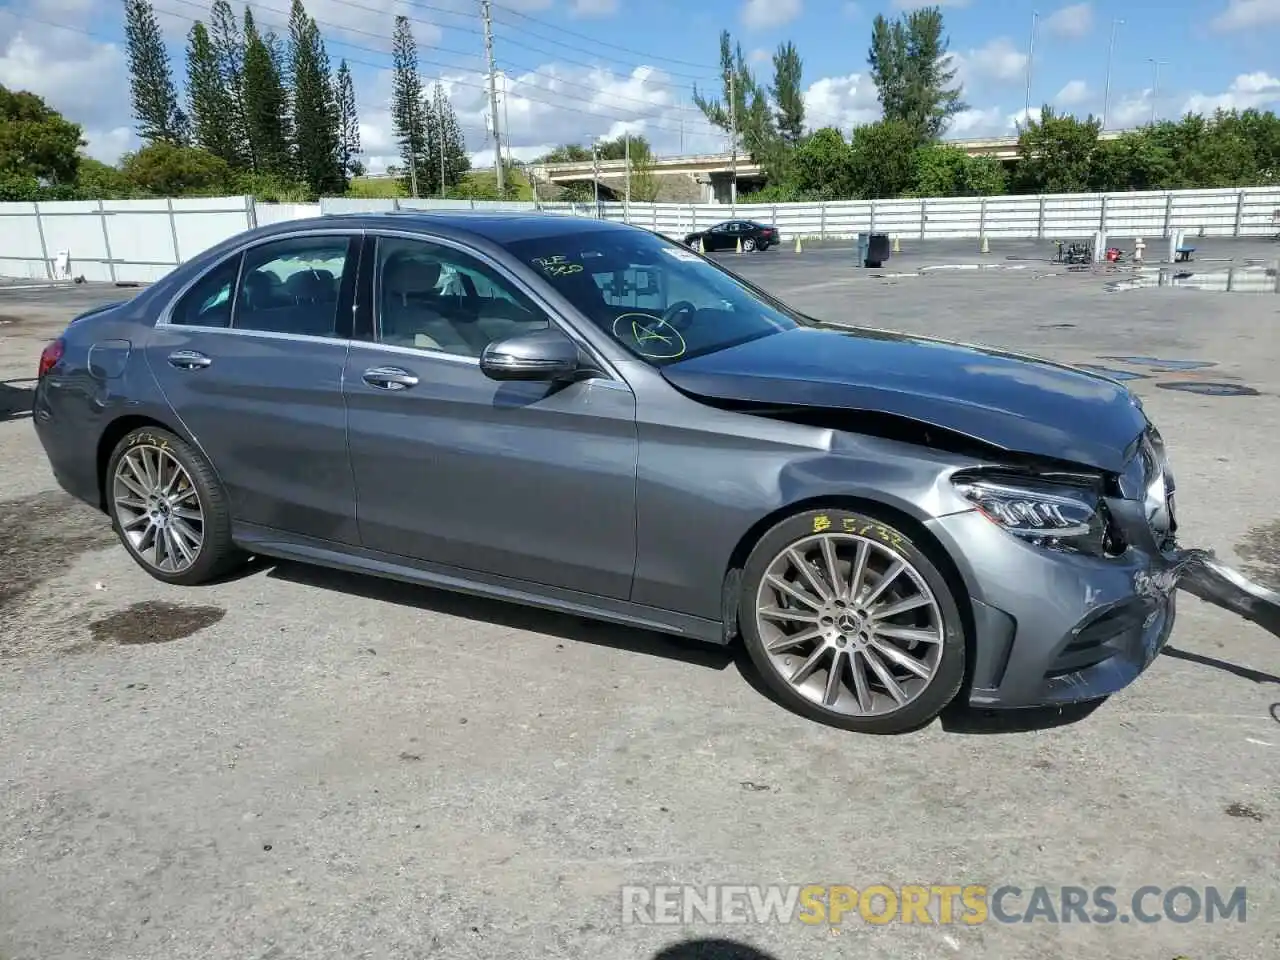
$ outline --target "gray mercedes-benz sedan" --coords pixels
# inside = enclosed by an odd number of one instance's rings
[[[41,355],[33,421],[60,484],[106,512],[130,555],[158,580],[190,586],[226,574],[250,554],[293,559],[528,604],[721,644],[740,638],[776,698],[807,717],[865,732],[895,732],[925,723],[956,698],[1001,708],[1097,699],[1128,685],[1159,653],[1173,625],[1177,569],[1173,485],[1159,434],[1125,386],[1083,370],[984,348],[814,320],[680,244],[636,227],[555,215],[390,213],[334,216],[278,224],[237,235],[182,265],[133,299],[79,316]]]

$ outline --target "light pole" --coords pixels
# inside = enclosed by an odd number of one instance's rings
[[[1030,37],[1026,68],[1024,114],[1024,125],[1029,123],[1030,111],[1032,68],[1038,17],[1038,11],[1033,11],[1032,16]]]
[[[1108,50],[1104,99],[1102,111],[1101,130],[1106,129],[1112,81],[1112,65],[1117,26],[1125,22],[1121,19],[1113,19]]]
[[[1152,63],[1153,67],[1153,85],[1151,97],[1151,113],[1150,122],[1153,127],[1155,123],[1157,115],[1157,107],[1159,87],[1160,66],[1169,64],[1169,61],[1147,58],[1148,62]]]

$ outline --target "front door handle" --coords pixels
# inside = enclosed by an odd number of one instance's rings
[[[418,377],[405,369],[391,366],[377,367],[366,370],[363,375],[363,381],[372,386],[390,390],[402,390],[416,385],[419,381]]]
[[[179,350],[170,354],[167,359],[172,366],[182,369],[199,369],[209,367],[212,362],[211,358],[197,351],[185,350]]]

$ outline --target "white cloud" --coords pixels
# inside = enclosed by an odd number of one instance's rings
[[[136,143],[128,132],[132,124],[125,53],[122,46],[96,41],[80,33],[56,28],[29,18],[51,21],[89,16],[95,0],[35,0],[0,10],[0,84],[14,90],[26,90],[41,96],[50,106],[84,128],[89,154],[113,162],[112,149],[131,149]]]
[[[762,48],[756,48],[751,51],[748,58],[751,63],[760,64],[769,62],[771,58],[770,52]]]
[[[1152,90],[1149,88],[1125,94],[1108,108],[1107,125],[1109,129],[1134,129],[1150,122],[1152,109]]]
[[[1182,113],[1210,113],[1219,108],[1224,110],[1256,108],[1280,103],[1280,80],[1264,71],[1257,71],[1252,73],[1237,75],[1226,92],[1215,95],[1193,94],[1185,101]]]
[[[1043,21],[1043,28],[1048,35],[1068,38],[1080,38],[1085,36],[1092,30],[1094,18],[1092,3],[1086,2],[1063,7],[1050,15]]]
[[[846,132],[851,127],[876,121],[882,115],[875,86],[870,77],[862,74],[851,74],[843,77],[822,78],[811,84],[804,94],[806,126],[812,129],[834,126]]]
[[[951,120],[946,132],[947,139],[973,139],[1000,135],[1007,132],[1007,123],[1003,111],[998,106],[985,109],[969,109],[956,114]]]
[[[698,111],[679,100],[683,89],[664,73],[652,67],[637,67],[628,74],[549,63],[535,71],[512,72],[508,79],[505,105],[499,80],[499,117],[504,123],[504,153],[508,136],[514,158],[531,159],[564,142],[587,144],[597,137],[613,138],[627,132],[645,137],[659,155],[723,151],[726,147],[726,135],[710,126]],[[477,165],[492,166],[493,142],[488,123],[489,103],[484,73],[445,73],[444,86],[457,114],[468,147]],[[375,94],[361,110],[361,137],[371,170],[398,162],[387,105],[391,71],[383,71],[375,85]]]
[[[957,70],[957,77],[966,87],[975,82],[980,83],[986,81],[1001,84],[1023,78],[1028,56],[1022,52],[1006,37],[997,37],[988,42],[985,46],[962,53],[951,53],[952,62]]]
[[[575,0],[570,12],[572,17],[581,18],[597,18],[611,16],[617,13],[619,9],[618,0]]]
[[[1227,6],[1212,22],[1212,26],[1217,30],[1225,32],[1250,29],[1269,24],[1280,23],[1280,0],[1230,0]]]
[[[781,26],[793,20],[800,15],[802,8],[802,0],[746,0],[741,13],[743,24],[749,29],[769,29]]]
[[[1039,108],[1024,109],[1019,110],[1014,113],[1007,116],[1005,120],[1005,132],[1010,133],[1015,133],[1019,127],[1024,126],[1030,121],[1038,121],[1040,117],[1041,112]]]
[[[123,126],[105,130],[90,128],[85,130],[85,138],[87,145],[84,150],[89,156],[102,162],[113,165],[120,159],[123,154],[137,148],[138,140],[131,127]]]
[[[1084,80],[1071,80],[1057,94],[1052,101],[1056,105],[1066,107],[1078,105],[1085,102],[1092,96],[1092,92]]]

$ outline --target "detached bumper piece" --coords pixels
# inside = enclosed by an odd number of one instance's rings
[[[1179,580],[1179,587],[1200,598],[1230,611],[1280,637],[1280,593],[1250,580],[1240,573],[1217,560],[1210,551],[1191,551],[1196,555],[1190,559]]]

